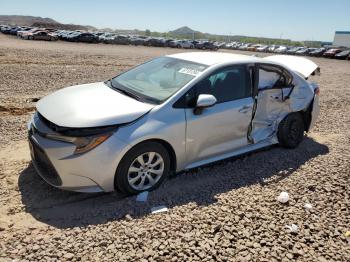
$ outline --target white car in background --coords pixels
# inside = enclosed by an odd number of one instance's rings
[[[281,46],[277,48],[273,51],[276,53],[282,53],[283,54],[287,52],[288,48],[289,47],[283,46]]]
[[[270,46],[264,45],[258,47],[257,46],[256,51],[261,52],[267,52],[268,51],[268,47]]]

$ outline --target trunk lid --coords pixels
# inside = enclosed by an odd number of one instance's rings
[[[287,67],[294,71],[298,72],[300,74],[307,79],[310,75],[314,74],[318,74],[320,73],[320,69],[315,63],[310,60],[305,58],[292,56],[284,55],[276,55],[272,56],[269,56],[262,59],[265,59],[274,62],[278,63]]]

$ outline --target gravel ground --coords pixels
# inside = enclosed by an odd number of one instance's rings
[[[225,161],[177,175],[155,191],[151,192],[146,203],[135,202],[135,197],[124,197],[117,193],[103,194],[82,194],[62,191],[50,187],[39,178],[31,166],[25,136],[26,123],[37,99],[60,88],[70,85],[104,80],[127,68],[153,57],[181,51],[174,49],[68,43],[60,42],[51,43],[21,40],[0,34],[0,256],[0,260],[9,261],[13,259],[35,261],[90,261],[94,260],[133,261],[350,261],[350,238],[345,235],[350,229],[350,183],[350,115],[350,62],[317,58],[312,59],[321,67],[322,75],[312,78],[321,85],[321,115],[315,128],[296,150],[286,150],[277,146],[238,158]],[[286,204],[277,203],[276,198],[282,190],[290,193],[290,201]],[[150,214],[151,206],[168,206],[167,213]],[[285,227],[292,224],[298,225],[298,231],[293,233]],[[308,202],[314,207],[308,212],[303,208]]]

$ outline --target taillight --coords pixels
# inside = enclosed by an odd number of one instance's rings
[[[317,95],[321,94],[320,93],[320,89],[321,88],[317,87],[314,89],[314,93]]]

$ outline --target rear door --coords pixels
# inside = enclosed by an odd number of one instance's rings
[[[283,118],[291,111],[290,107],[289,100],[287,99],[293,90],[292,82],[293,78],[291,74],[285,69],[279,66],[270,64],[258,64],[256,67],[257,84],[256,98],[254,108],[254,116],[249,131],[248,137],[251,143],[257,143],[273,136],[278,128],[279,120]]]
[[[253,105],[251,76],[247,65],[238,65],[224,68],[219,70],[203,80],[191,89],[191,91],[186,95],[186,99],[189,106],[185,110],[187,123],[186,136],[186,153],[188,162],[193,163],[233,151],[248,144],[247,137],[247,133],[252,114]],[[197,98],[201,94],[211,94],[217,99],[217,103],[212,107],[204,109],[200,114],[195,114],[194,109]]]

